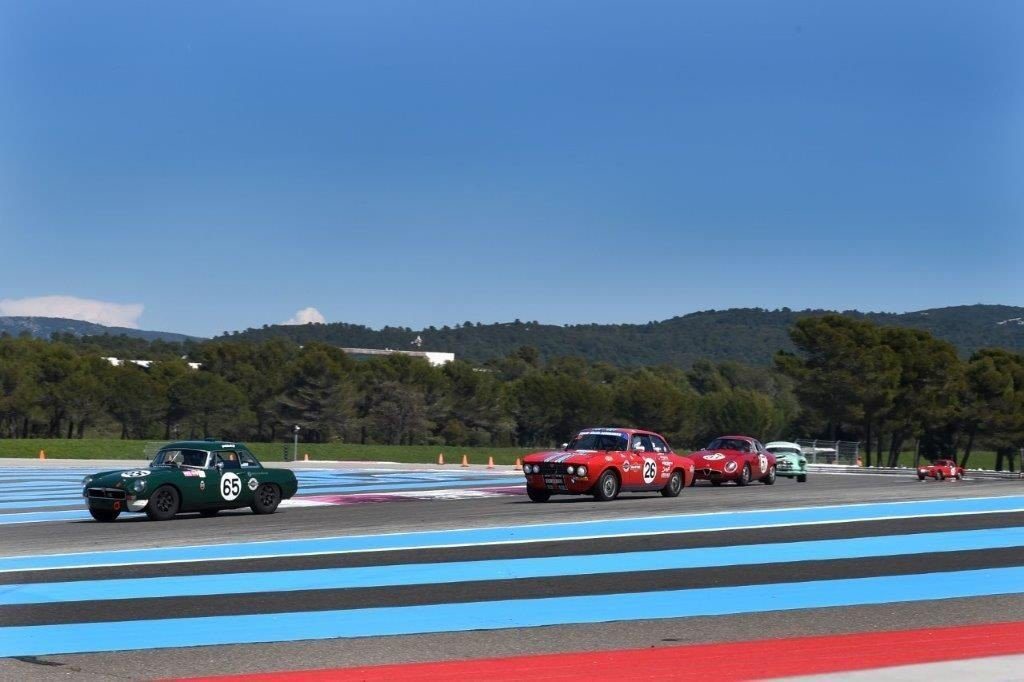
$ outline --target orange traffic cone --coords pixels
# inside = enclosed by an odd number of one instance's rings
[[[41,449],[39,452],[39,459],[41,460],[45,460],[46,458],[46,456],[45,451]]]
[[[437,464],[439,465],[443,465],[445,464],[444,457],[443,453],[439,453]]]
[[[489,456],[487,468],[489,469],[493,469],[495,465],[494,466],[494,461],[493,456]]]
[[[304,460],[302,461],[309,461],[309,457],[308,453],[304,453]]]
[[[517,457],[515,461],[514,467],[519,468],[521,468],[522,464],[522,461],[520,457]]]
[[[468,457],[464,454],[462,458],[461,466],[464,467],[469,467]]]

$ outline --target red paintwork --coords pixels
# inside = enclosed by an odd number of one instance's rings
[[[937,480],[948,479],[955,479],[963,477],[963,469],[959,467],[954,460],[936,460],[929,465],[920,467],[917,474],[920,480],[927,478],[932,478]]]
[[[733,435],[716,438],[708,448],[690,454],[695,466],[695,476],[696,480],[727,481],[738,481],[745,465],[750,466],[751,482],[765,479],[776,464],[776,456],[767,451],[762,444],[753,437]],[[710,446],[722,439],[728,439],[745,442],[748,450],[715,448]]]
[[[652,680],[735,681],[835,673],[886,667],[971,659],[1024,653],[1024,622],[1007,622],[976,625],[774,639],[619,650],[574,652],[514,657],[413,663],[202,678],[222,682],[394,682],[486,680],[500,682],[526,680],[567,681],[580,679],[583,669],[587,680]]]
[[[635,436],[657,436],[670,448],[667,452],[625,450],[547,451],[529,454],[523,460],[523,464],[587,466],[587,472],[585,477],[541,473],[526,475],[527,487],[546,490],[552,494],[591,494],[594,486],[604,471],[610,468],[616,471],[621,483],[620,491],[655,491],[664,488],[672,472],[679,469],[684,474],[684,488],[693,484],[694,466],[690,458],[676,454],[660,434],[638,428],[602,428],[584,429],[576,437],[591,432],[625,433],[628,443],[632,443]],[[649,483],[644,470],[653,465],[654,476]],[[556,478],[558,489],[548,487]]]

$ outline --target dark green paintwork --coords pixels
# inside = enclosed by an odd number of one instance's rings
[[[253,505],[255,492],[263,484],[276,484],[280,490],[280,499],[288,499],[297,492],[297,480],[292,470],[264,468],[243,444],[230,441],[179,441],[163,446],[155,457],[154,462],[167,450],[198,451],[205,453],[235,453],[235,461],[227,460],[222,467],[211,466],[214,459],[207,455],[203,466],[150,465],[141,469],[126,469],[103,471],[88,477],[83,482],[83,496],[88,507],[93,510],[144,511],[151,494],[161,486],[170,485],[178,491],[180,499],[180,512],[188,512],[244,508]],[[115,491],[125,491],[125,499],[89,497],[89,488],[100,488]],[[141,490],[136,489],[135,485],[142,485]]]

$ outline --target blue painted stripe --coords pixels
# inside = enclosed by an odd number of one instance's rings
[[[133,579],[119,579],[0,585],[0,606],[7,605],[188,596],[436,584],[635,572],[904,555],[941,552],[955,552],[1024,546],[1024,528],[1008,528],[784,543],[588,555],[322,569],[198,575]]]
[[[931,516],[1024,511],[1024,496],[973,498],[764,510],[736,511],[519,526],[286,540],[163,548],[136,549],[68,554],[15,556],[0,558],[0,571],[9,571],[159,563],[325,554],[495,544],[556,541],[574,539],[683,533],[746,528],[853,522]]]
[[[1024,568],[1014,567],[939,573],[616,594],[324,611],[8,627],[0,627],[0,657],[77,653],[251,643],[488,630],[571,624],[677,618],[935,600],[935,592],[921,587],[942,580],[943,599],[1017,594],[1024,590]]]
[[[55,510],[53,511],[21,512],[0,514],[0,525],[54,521],[87,519],[91,518],[90,514],[84,510]]]

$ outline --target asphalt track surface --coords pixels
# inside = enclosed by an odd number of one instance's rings
[[[531,504],[523,495],[507,494],[459,499],[398,499],[284,509],[269,518],[236,511],[211,518],[185,515],[164,524],[129,517],[112,524],[59,520],[0,524],[0,657],[0,679],[129,679],[233,674],[640,647],[656,657],[657,648],[691,644],[1024,620],[1024,483],[1004,480],[920,483],[914,478],[876,475],[818,475],[804,485],[782,479],[774,486],[687,488],[679,499],[630,494],[607,504],[584,498],[556,498],[548,504]]]

